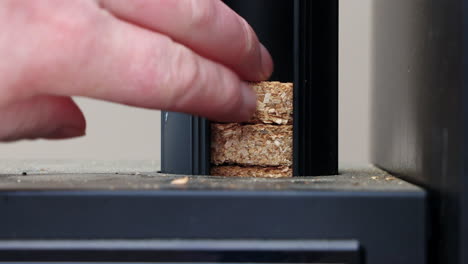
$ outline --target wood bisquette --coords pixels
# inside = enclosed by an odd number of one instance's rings
[[[268,166],[291,166],[292,162],[292,125],[284,125],[280,126],[274,125],[257,124],[253,125],[243,125],[232,123],[230,124],[212,124],[212,137],[211,162],[216,165],[225,164],[253,165]]]
[[[212,138],[211,151],[212,175],[250,177],[292,177],[292,144],[293,87],[291,83],[269,82],[252,83],[253,90],[257,93],[257,109],[251,120],[244,124],[234,123],[225,124],[213,123],[211,127]]]
[[[292,124],[293,104],[293,87],[292,83],[269,82],[253,83],[252,86],[257,95],[257,107],[256,111],[251,119],[248,123],[255,123],[276,124],[280,125],[287,124]]]
[[[252,166],[248,167],[234,166],[214,166],[211,171],[211,175],[216,176],[226,176],[249,177],[254,177],[271,178],[292,177],[292,167],[270,167]]]

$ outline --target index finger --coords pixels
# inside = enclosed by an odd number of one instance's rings
[[[273,70],[273,63],[270,55],[266,49],[259,41],[253,30],[244,19],[239,16],[221,1],[217,0],[124,0],[99,0],[100,5],[118,17],[129,22],[166,35],[190,48],[199,54],[210,59],[218,62],[232,69],[244,79],[251,81],[259,81],[268,79]]]

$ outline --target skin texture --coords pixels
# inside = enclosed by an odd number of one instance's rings
[[[247,121],[255,109],[255,94],[244,81],[259,81],[267,79],[273,70],[272,59],[248,24],[219,0],[68,0],[1,0],[0,5],[0,101],[0,141],[41,138],[58,139],[85,135],[86,122],[82,112],[69,96],[84,96],[139,107],[182,112],[204,116],[216,121]]]

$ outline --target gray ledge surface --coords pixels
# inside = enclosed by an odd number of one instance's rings
[[[330,176],[285,178],[279,179],[196,176],[173,175],[156,173],[160,165],[153,161],[45,161],[8,161],[2,160],[0,164],[0,191],[43,190],[134,190],[226,190],[249,191],[310,191],[314,190],[361,191],[422,191],[419,187],[406,182],[372,166],[366,166],[355,168],[341,168],[340,175]]]

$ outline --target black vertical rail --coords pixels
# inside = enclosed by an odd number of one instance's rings
[[[295,0],[294,18],[294,94],[293,171],[295,176],[333,175],[338,173],[338,0],[322,0],[318,1],[302,0]]]
[[[192,137],[193,135],[192,144],[192,160],[192,175],[210,175],[211,147],[211,134],[210,123],[207,119],[199,117],[194,116],[192,119]]]
[[[290,0],[235,0],[223,0],[226,4],[245,19],[251,25],[262,44],[266,46],[273,58],[275,64],[275,68],[273,74],[270,79],[274,81],[289,82],[293,82],[293,16],[294,2]]]
[[[168,112],[162,112],[161,125],[162,129],[161,148],[161,172],[175,174],[198,175],[209,175],[210,167],[210,136],[209,121],[203,118],[180,113]]]

